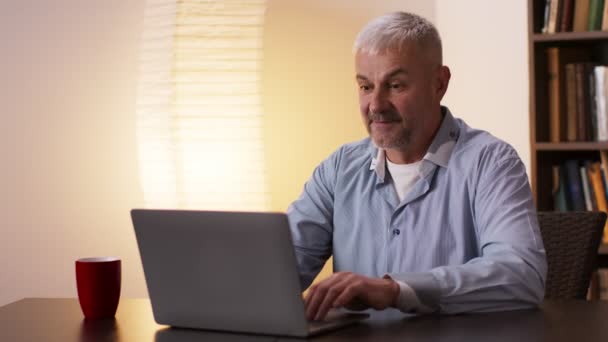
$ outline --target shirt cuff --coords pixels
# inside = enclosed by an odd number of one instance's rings
[[[421,303],[413,288],[403,281],[399,281],[395,280],[388,275],[384,275],[384,279],[390,279],[396,282],[399,286],[400,291],[395,304],[397,309],[398,309],[404,313],[413,314],[426,314],[434,312],[433,309]]]

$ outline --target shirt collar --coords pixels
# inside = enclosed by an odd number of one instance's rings
[[[386,165],[385,150],[375,147],[375,143],[374,145],[372,141],[373,149],[373,153],[375,153],[375,156],[373,156],[370,164],[370,169],[375,171],[380,181],[383,182],[385,177]]]
[[[459,137],[460,131],[458,123],[453,116],[447,107],[442,106],[441,109],[443,115],[443,119],[439,129],[436,134],[423,159],[430,161],[442,167],[447,167],[454,147]]]
[[[442,122],[439,129],[436,134],[423,159],[442,167],[447,167],[454,147],[459,136],[459,127],[457,122],[447,107],[442,106],[441,109],[443,116]],[[375,171],[381,182],[384,181],[386,170],[386,159],[384,149],[378,148],[371,142],[372,147],[370,152],[372,157],[369,169]]]

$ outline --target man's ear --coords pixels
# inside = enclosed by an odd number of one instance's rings
[[[449,67],[445,66],[440,66],[437,72],[437,76],[436,93],[440,101],[442,99],[446,92],[448,88],[449,82],[451,77],[451,73]]]

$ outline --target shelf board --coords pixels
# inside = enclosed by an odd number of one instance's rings
[[[540,151],[587,151],[604,150],[608,150],[608,141],[601,142],[562,142],[558,143],[544,142],[539,142],[534,144],[535,150]]]
[[[550,34],[545,34],[539,33],[533,34],[532,38],[534,42],[549,42],[572,41],[599,40],[608,39],[608,31],[589,31],[587,32],[565,32]]]

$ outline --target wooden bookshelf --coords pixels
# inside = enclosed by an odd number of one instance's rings
[[[551,47],[564,47],[587,50],[593,62],[608,65],[608,31],[572,32],[562,32],[550,34],[541,33],[544,19],[545,0],[528,0],[529,71],[530,93],[529,122],[530,128],[531,164],[531,179],[533,192],[538,210],[554,210],[552,191],[553,186],[552,167],[561,163],[568,159],[600,160],[599,151],[608,150],[608,142],[588,141],[565,142],[550,142],[550,128],[549,102],[547,49]]]
[[[593,141],[557,142],[550,142],[550,129],[549,98],[547,49],[551,47],[565,47],[584,50],[589,53],[593,62],[608,65],[608,31],[572,32],[562,32],[550,34],[541,33],[544,20],[544,11],[546,0],[528,0],[529,86],[530,93],[529,116],[531,156],[531,183],[537,208],[540,212],[555,210],[553,199],[553,166],[558,165],[569,159],[592,160],[600,160],[600,151],[608,150],[608,141],[604,142]],[[599,250],[598,267],[608,268],[608,245],[602,245]]]
[[[536,43],[543,42],[549,42],[586,41],[601,40],[608,39],[608,31],[592,31],[590,32],[563,32],[551,34],[533,33],[532,36],[532,41]]]
[[[534,147],[538,151],[589,151],[608,150],[608,142],[562,142],[558,143],[544,142],[533,142]]]

